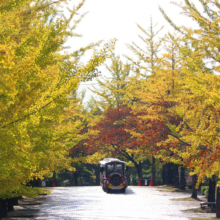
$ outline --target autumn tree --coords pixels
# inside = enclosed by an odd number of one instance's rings
[[[65,17],[59,5],[65,6],[66,0],[56,1],[6,0],[0,2],[0,70],[1,74],[0,81],[0,104],[1,108],[0,115],[0,120],[1,124],[0,131],[0,147],[1,151],[0,160],[0,198],[10,198],[25,194],[28,195],[34,195],[36,190],[24,185],[35,178],[43,179],[44,174],[66,168],[70,168],[71,160],[68,156],[68,149],[77,143],[79,136],[78,132],[84,124],[75,116],[80,115],[81,108],[76,101],[71,100],[70,96],[71,92],[77,90],[79,82],[89,80],[96,76],[96,67],[100,65],[108,56],[114,45],[114,40],[106,44],[99,50],[98,49],[100,42],[91,44],[84,48],[70,53],[64,52],[64,45],[69,37],[77,36],[74,31],[83,15],[74,21],[76,15],[84,2],[83,0],[79,5],[69,12],[69,17]],[[87,63],[82,63],[80,59],[86,51],[95,47],[96,49]]]
[[[219,144],[217,136],[218,130],[218,111],[219,113],[217,95],[218,88],[217,84],[219,79],[215,74],[219,72],[219,67],[218,63],[219,57],[219,17],[218,15],[219,5],[218,1],[199,1],[204,8],[204,12],[200,12],[195,5],[189,1],[185,1],[185,6],[180,6],[185,14],[197,22],[198,28],[193,29],[185,27],[181,28],[177,27],[163,11],[166,19],[178,30],[184,34],[184,42],[188,42],[188,44],[192,46],[183,51],[183,53],[190,49],[190,54],[185,59],[187,65],[184,70],[186,91],[188,91],[188,103],[183,101],[187,114],[184,116],[188,126],[188,133],[186,142],[190,145],[190,155],[186,156],[186,160],[190,163],[190,167],[194,174],[198,174],[198,184],[203,180],[205,175],[211,179],[215,174],[219,177],[219,171],[215,172],[215,168],[219,162],[218,147]],[[217,217],[219,217],[219,213],[217,213]]]
[[[141,76],[145,78],[150,75],[154,75],[155,74],[157,69],[160,65],[159,61],[158,63],[159,54],[161,47],[161,41],[162,40],[158,39],[158,35],[164,27],[161,27],[156,30],[157,24],[154,24],[153,21],[152,16],[150,20],[150,25],[148,29],[146,31],[144,28],[137,24],[137,26],[143,35],[138,35],[142,42],[143,46],[139,46],[136,42],[132,42],[132,43],[127,45],[128,47],[132,52],[135,56],[135,58],[130,57],[126,55],[125,56],[133,65],[133,70],[137,75],[137,73],[141,74]]]
[[[105,113],[104,111],[100,120],[96,125],[91,128],[92,130],[97,131],[97,134],[92,135],[86,143],[86,151],[94,154],[96,152],[103,152],[102,157],[105,155],[122,158],[133,163],[137,170],[138,175],[139,179],[142,175],[143,162],[147,157],[141,154],[141,149],[138,149],[138,143],[136,142],[136,138],[132,138],[132,135],[127,130],[132,123],[134,115],[132,114],[131,109],[123,105],[121,105],[116,108],[109,108]]]
[[[179,158],[171,156],[173,161],[183,160],[183,165],[187,167],[191,170],[193,175],[198,174],[197,186],[203,180],[205,175],[211,178],[216,174],[219,175],[217,170],[215,174],[215,167],[218,162],[218,141],[213,131],[217,132],[218,126],[218,102],[215,95],[218,90],[217,83],[220,78],[212,73],[218,72],[218,34],[218,17],[217,12],[219,5],[217,1],[210,2],[208,1],[200,1],[204,8],[204,13],[207,15],[202,15],[190,1],[185,1],[185,5],[182,7],[185,14],[193,18],[199,24],[199,28],[194,30],[186,27],[179,28],[164,14],[172,26],[182,34],[182,42],[180,48],[180,59],[182,63],[181,74],[177,76],[175,90],[179,93],[174,93],[165,98],[168,101],[175,101],[177,104],[169,109],[169,113],[178,117],[182,118],[182,122],[177,126],[170,126],[171,132],[165,144],[178,143],[176,147],[170,149],[174,154],[178,155]],[[157,80],[155,91],[158,90],[165,80]],[[157,96],[164,99],[165,95],[160,89],[160,94],[155,93],[155,99]],[[207,58],[213,61],[208,64]],[[152,85],[149,89],[153,90]]]
[[[154,25],[151,18],[151,23],[148,30],[144,30],[142,27],[138,26],[141,30],[145,37],[139,36],[143,43],[142,47],[138,46],[135,42],[128,46],[132,51],[135,56],[135,58],[126,57],[131,61],[134,66],[133,70],[134,70],[137,75],[129,80],[128,87],[129,92],[126,92],[125,100],[133,100],[130,103],[132,110],[138,114],[147,113],[146,115],[139,116],[140,120],[143,116],[143,123],[146,118],[146,122],[148,122],[150,116],[151,118],[151,124],[155,123],[153,116],[158,122],[158,114],[161,114],[156,109],[162,108],[161,106],[166,106],[166,102],[164,99],[158,100],[159,97],[154,96],[163,89],[162,94],[168,95],[174,83],[174,78],[177,70],[174,70],[178,64],[178,59],[176,63],[175,62],[177,47],[177,40],[171,34],[167,34],[167,35],[163,40],[158,38],[158,35],[161,31],[163,27],[156,30],[156,25]],[[167,43],[166,48],[166,56],[162,56],[161,50],[163,49],[162,46],[164,46],[165,42]],[[154,139],[154,143],[152,146],[148,146],[144,145],[147,149],[152,149],[160,139]],[[147,131],[142,130],[142,131],[137,128],[136,132],[143,137]],[[164,114],[159,118],[161,124],[165,123]],[[160,79],[162,86],[155,83]],[[164,72],[171,70],[171,74],[165,74]],[[155,154],[151,152],[152,155],[154,155],[152,161],[154,161]],[[157,105],[154,109],[152,106]],[[154,113],[152,116],[151,109]],[[161,133],[161,138],[163,135]],[[146,152],[150,153],[148,150]]]
[[[142,154],[141,149],[138,149],[138,145],[135,142],[135,138],[132,139],[132,135],[125,129],[136,125],[132,123],[138,123],[138,119],[134,119],[134,115],[130,112],[128,107],[126,110],[126,105],[133,100],[127,99],[125,101],[124,97],[126,93],[126,88],[129,78],[130,65],[125,65],[120,61],[119,57],[112,57],[112,64],[106,68],[112,76],[99,81],[98,80],[100,88],[93,90],[96,94],[100,96],[100,101],[96,101],[96,113],[99,112],[100,116],[100,120],[97,125],[91,128],[98,132],[98,135],[92,135],[88,141],[87,140],[85,144],[91,148],[90,152],[102,152],[103,155],[122,157],[124,158],[136,167],[137,171],[139,177],[142,177],[142,170],[145,160],[149,157]],[[115,138],[116,142],[115,144],[108,144],[107,140],[102,141],[98,139],[101,138],[105,130],[104,126],[112,126],[112,132],[105,134],[111,139]],[[123,141],[120,142],[118,135],[120,136],[120,131],[123,137]],[[115,129],[120,126],[119,130]],[[115,123],[119,125],[115,127]],[[132,146],[130,142],[133,142]],[[125,111],[125,114],[122,113]]]
[[[127,83],[129,79],[130,70],[131,68],[129,64],[125,64],[121,61],[120,57],[113,54],[112,59],[111,57],[111,62],[109,65],[105,65],[107,71],[106,74],[99,79],[97,79],[98,85],[96,88],[94,87],[90,90],[99,98],[93,97],[90,101],[90,105],[93,104],[93,108],[91,105],[91,108],[95,109],[98,111],[103,111],[108,109],[109,108],[116,108],[121,105],[123,104],[123,99],[125,92]]]
[[[163,40],[165,45],[166,50],[159,60],[160,66],[154,75],[150,75],[146,81],[140,81],[137,83],[130,82],[130,92],[136,91],[133,95],[140,101],[132,107],[134,111],[140,112],[141,111],[148,111],[149,114],[142,119],[145,120],[159,120],[161,124],[165,124],[169,129],[159,129],[159,132],[167,134],[167,139],[161,142],[158,138],[154,141],[158,147],[158,152],[154,155],[167,163],[171,162],[175,164],[184,165],[183,158],[182,156],[173,150],[181,148],[184,152],[186,148],[184,141],[180,142],[176,129],[177,126],[181,130],[183,115],[176,110],[181,106],[181,101],[180,97],[183,93],[185,98],[188,97],[184,93],[185,90],[183,66],[186,64],[184,59],[187,54],[182,55],[181,51],[187,51],[189,56],[191,49],[187,47],[181,42],[181,38],[176,38],[172,35],[168,33]],[[158,130],[158,128],[154,126],[153,130]],[[138,107],[142,104],[142,108]],[[178,173],[174,175],[178,177]],[[201,69],[204,66],[200,65]]]

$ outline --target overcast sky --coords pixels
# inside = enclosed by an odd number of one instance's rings
[[[162,35],[169,31],[173,32],[173,30],[163,17],[158,7],[161,6],[170,18],[178,25],[192,26],[192,20],[180,14],[181,9],[175,5],[171,4],[169,0],[86,0],[85,4],[80,10],[81,13],[85,12],[89,12],[79,25],[76,32],[83,35],[83,37],[69,41],[68,44],[71,48],[76,49],[85,46],[90,43],[100,40],[108,41],[110,39],[115,38],[119,41],[117,41],[115,53],[119,55],[128,54],[132,55],[125,45],[130,43],[133,41],[138,44],[141,43],[137,35],[142,33],[137,27],[136,23],[146,29],[150,26],[150,18],[152,15],[153,22],[158,23],[158,27],[165,25]],[[88,87],[86,86],[92,82],[88,82],[81,86],[80,89]],[[70,2],[76,5],[79,0],[73,0]],[[91,92],[87,92],[87,101]],[[177,0],[178,4],[183,1]]]

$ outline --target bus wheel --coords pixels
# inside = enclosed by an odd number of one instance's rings
[[[125,193],[126,188],[124,188],[120,190],[122,191],[120,192]]]

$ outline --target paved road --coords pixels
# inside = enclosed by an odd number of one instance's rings
[[[170,199],[175,198],[188,197],[191,195],[187,193],[160,192],[162,191],[154,187],[143,187],[133,186],[128,188],[125,194],[121,193],[112,193],[108,194],[102,191],[101,187],[58,187],[52,188],[52,191],[50,195],[44,196],[37,200],[25,200],[16,207],[16,210],[10,213],[10,217],[4,219],[14,219],[19,220],[30,219],[38,219],[81,220],[140,220],[185,220],[190,219],[193,217],[212,217],[216,216],[213,214],[184,213],[182,210],[199,207],[199,201],[188,201],[190,202],[182,201],[173,201]]]
[[[183,213],[181,210],[198,207],[198,203],[171,201],[172,198],[186,197],[190,194],[170,193],[160,192],[159,190],[153,187],[129,187],[125,194],[119,193],[112,193],[108,194],[102,191],[101,187],[67,187],[63,188],[53,188],[52,192],[46,199],[44,203],[41,207],[37,217],[34,219],[63,219],[86,220],[120,220],[136,220],[140,219],[161,220],[185,220],[199,215]]]

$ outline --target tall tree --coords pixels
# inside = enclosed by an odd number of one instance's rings
[[[137,27],[142,31],[143,35],[144,36],[138,35],[142,42],[144,46],[139,46],[137,43],[133,42],[132,43],[127,45],[128,47],[133,53],[136,57],[136,60],[126,55],[125,56],[133,65],[133,71],[136,73],[140,73],[143,78],[147,77],[150,75],[155,75],[157,69],[160,65],[159,61],[158,63],[159,54],[161,47],[161,40],[158,40],[158,35],[164,27],[160,27],[157,31],[156,29],[155,31],[157,24],[154,24],[152,18],[150,20],[150,26],[146,31],[144,28],[137,24]]]
[[[219,111],[219,99],[217,98],[219,91],[219,78],[216,74],[218,75],[219,69],[219,11],[220,4],[216,1],[200,0],[196,2],[202,4],[204,11],[200,12],[196,6],[188,0],[185,0],[185,4],[181,6],[183,13],[197,22],[198,28],[193,29],[185,27],[180,28],[176,26],[163,10],[161,10],[165,17],[172,26],[184,35],[184,42],[191,46],[186,48],[182,52],[183,54],[190,50],[190,54],[184,58],[186,63],[184,71],[185,88],[184,91],[187,91],[188,102],[182,101],[186,107],[181,106],[182,110],[185,108],[185,116],[184,114],[185,128],[183,133],[188,152],[183,153],[186,161],[190,164],[190,169],[194,172],[191,174],[198,174],[198,179],[197,186],[204,180],[204,176],[211,178],[215,174],[219,177],[219,172],[216,168],[219,163],[219,137],[218,139],[219,123],[218,119]],[[219,203],[217,201],[217,210],[220,209]],[[216,216],[220,218],[220,215],[217,211]]]
[[[184,98],[182,96],[182,105],[180,105],[181,110],[185,109],[184,122],[185,120],[185,134],[187,128],[187,134],[185,137],[185,141],[189,144],[191,157],[187,157],[191,163],[191,168],[193,168],[194,172],[199,175],[198,184],[203,180],[205,173],[210,178],[215,174],[214,167],[217,165],[219,156],[218,153],[218,149],[219,141],[217,136],[218,130],[218,122],[219,102],[217,95],[219,88],[218,83],[219,77],[214,74],[219,72],[219,52],[218,48],[219,36],[219,18],[218,14],[219,4],[216,0],[212,2],[204,0],[199,1],[202,5],[204,9],[203,13],[199,12],[195,5],[186,0],[184,6],[182,6],[183,12],[198,23],[198,28],[194,30],[186,27],[176,28],[183,33],[185,45],[182,49],[183,58],[186,65],[184,69],[182,70],[184,74],[184,89],[183,96],[187,97],[183,102]],[[166,14],[162,9],[163,14],[172,26],[176,27]],[[208,63],[207,62],[207,58],[213,61]],[[197,159],[193,161],[193,154]]]
[[[84,81],[92,78],[96,76],[96,67],[100,65],[109,55],[114,46],[114,40],[104,45],[100,51],[95,51],[87,63],[83,63],[79,60],[87,50],[94,48],[100,44],[99,42],[91,44],[86,47],[71,53],[64,53],[64,45],[69,37],[78,36],[73,32],[83,15],[72,23],[73,19],[85,1],[83,1],[69,13],[69,17],[65,17],[59,4],[64,6],[67,1],[63,0],[54,1],[50,0],[45,1],[43,0],[8,0],[0,2],[0,70],[1,74],[0,81],[0,104],[1,108],[0,115],[0,198],[9,198],[18,196],[23,194],[30,195],[35,195],[34,190],[30,187],[25,187],[26,183],[36,178],[42,178],[48,172],[70,167],[71,161],[68,157],[68,150],[76,141],[79,137],[79,130],[84,125],[75,117],[80,114],[80,107],[77,102],[70,99],[71,92],[76,90],[80,81]]]
[[[123,99],[125,94],[126,88],[127,83],[129,79],[130,70],[131,68],[129,64],[124,64],[121,60],[119,56],[112,55],[114,56],[111,59],[111,63],[110,65],[106,65],[106,68],[108,72],[109,77],[105,76],[104,76],[100,79],[98,79],[98,87],[91,89],[93,93],[95,93],[100,98],[94,98],[90,101],[94,103],[94,108],[100,111],[106,110],[109,108],[116,108],[124,103]]]
[[[143,80],[136,77],[130,80],[127,88],[126,97],[134,101],[130,103],[132,109],[137,115],[140,114],[138,117],[142,124],[140,122],[139,126],[135,127],[133,132],[136,132],[138,140],[143,142],[142,146],[146,149],[145,153],[149,153],[154,156],[158,157],[167,163],[172,162],[164,157],[165,153],[168,157],[174,153],[168,149],[172,146],[166,144],[165,140],[171,132],[171,127],[179,124],[181,118],[176,115],[171,113],[168,109],[175,106],[177,103],[176,97],[179,91],[179,84],[176,80],[181,72],[181,64],[179,56],[179,39],[168,33],[163,39],[161,43],[164,46],[165,52],[160,58],[155,58],[155,62],[159,65],[154,69],[154,73],[148,76],[147,80]],[[146,60],[146,65],[148,64]],[[149,125],[151,126],[149,130]]]
[[[90,129],[97,131],[97,134],[91,135],[86,143],[86,151],[90,153],[103,152],[109,156],[116,156],[120,158],[125,159],[133,163],[137,170],[138,176],[140,178],[142,177],[142,173],[143,163],[147,157],[142,154],[140,146],[137,142],[135,137],[132,137],[131,133],[127,131],[131,126],[135,126],[135,120],[130,108],[126,107],[124,104],[113,109],[109,108],[106,112],[104,112],[99,122],[94,126]]]

